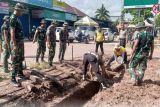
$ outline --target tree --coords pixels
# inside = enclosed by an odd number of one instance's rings
[[[101,8],[97,9],[95,13],[96,13],[96,17],[95,15],[96,18],[104,21],[109,20],[110,16],[109,15],[109,11],[105,9],[107,8],[104,7],[104,4],[102,4]]]
[[[119,24],[119,19],[118,19],[112,23],[112,26],[115,27]]]
[[[158,14],[155,21],[156,25],[156,27],[160,27],[160,14]]]
[[[133,16],[133,19],[131,21],[132,24],[138,24],[136,23],[141,22],[149,18],[153,18],[153,14],[151,13],[151,9],[146,9],[138,10],[140,9],[135,9],[127,10],[129,9],[124,9],[122,12],[122,14],[129,13]]]

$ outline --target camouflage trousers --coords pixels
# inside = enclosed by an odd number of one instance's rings
[[[57,42],[51,42],[51,46],[49,50],[48,61],[49,65],[52,65],[53,59],[55,55],[56,43]]]
[[[130,64],[130,66],[129,70],[131,79],[138,79],[142,81],[145,73],[145,71],[147,68],[147,55],[146,54],[138,53],[140,54],[135,54],[135,55],[132,60]],[[139,64],[139,70],[140,71],[136,72],[136,68]]]
[[[44,57],[46,49],[46,43],[44,42],[45,43],[40,42],[42,43],[38,43],[37,51],[36,56],[36,62],[39,62],[39,58],[41,54],[41,61],[43,62],[44,61]]]
[[[10,49],[10,45],[9,48],[3,40],[2,44],[3,52],[3,61],[2,59],[3,63],[3,71],[6,72],[8,71],[8,60],[10,56],[10,52],[11,54]],[[8,44],[9,44],[9,43],[8,42]]]
[[[12,68],[12,78],[16,78],[14,77],[18,74],[17,73],[21,75],[23,75],[23,68],[24,54],[24,41],[22,40],[17,42],[16,41],[17,50],[13,50],[13,46],[14,47],[12,43],[11,44],[11,51],[12,49],[11,54]]]
[[[64,60],[64,57],[66,49],[66,42],[61,42],[60,46],[59,55],[59,59],[60,61]]]

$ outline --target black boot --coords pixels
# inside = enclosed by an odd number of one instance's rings
[[[23,73],[19,73],[16,75],[20,78],[25,80],[26,79],[27,79]]]
[[[11,82],[11,84],[15,87],[20,87],[20,84],[16,81],[15,77],[12,77]]]
[[[36,55],[36,64],[39,64],[39,59]]]

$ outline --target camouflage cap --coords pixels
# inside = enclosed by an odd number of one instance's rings
[[[14,8],[16,10],[24,10],[24,6],[22,4],[18,3],[17,3]]]
[[[42,19],[40,23],[42,24],[46,24],[46,20],[44,19]]]
[[[7,15],[6,14],[3,18],[3,20],[9,20],[11,18]]]
[[[63,26],[68,26],[68,24],[69,23],[65,22],[64,21]]]
[[[136,28],[145,28],[146,27],[144,22],[139,22],[136,26]]]

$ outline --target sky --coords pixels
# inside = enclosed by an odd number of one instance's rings
[[[88,15],[92,17],[96,16],[95,15],[95,11],[99,8],[100,8],[103,3],[104,5],[109,12],[110,16],[120,16],[121,12],[122,4],[122,0],[61,0],[64,1],[72,6],[76,7],[77,8]]]

